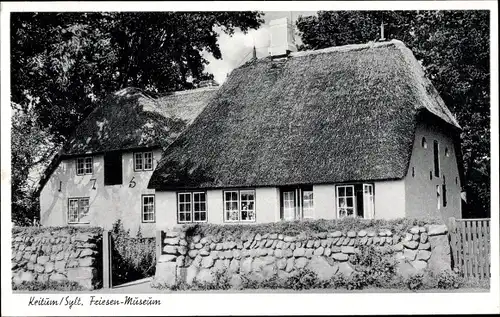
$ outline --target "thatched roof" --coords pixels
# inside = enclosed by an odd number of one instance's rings
[[[152,98],[137,88],[126,88],[112,94],[85,119],[75,130],[72,136],[63,149],[63,155],[79,155],[89,153],[97,153],[115,150],[125,150],[138,148],[167,146],[185,129],[204,108],[216,90],[216,88],[207,88],[178,92],[156,99]]]
[[[335,47],[322,50],[292,53],[289,58],[279,61],[268,58],[252,61],[233,71],[216,96],[186,131],[168,147],[149,183],[149,188],[164,189],[240,187],[249,186],[276,186],[288,184],[313,184],[368,180],[399,179],[406,176],[414,137],[414,132],[420,113],[427,111],[453,130],[460,129],[458,123],[444,104],[411,52],[399,40],[381,43]]]
[[[189,125],[204,108],[215,94],[219,87],[212,87],[176,92],[155,99],[144,93],[141,89],[130,87],[111,94],[91,113],[77,126],[72,135],[44,172],[39,184],[40,191],[61,160],[66,157],[87,154],[94,154],[117,150],[128,150],[159,147],[165,148]]]

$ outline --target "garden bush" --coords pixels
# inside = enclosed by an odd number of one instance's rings
[[[417,273],[410,275],[405,281],[406,286],[411,290],[415,290],[422,289],[424,286],[424,274],[422,273]]]
[[[303,268],[299,270],[294,274],[287,278],[284,283],[284,288],[288,289],[299,290],[315,288],[319,288],[318,287],[320,283],[316,273],[308,269]]]
[[[19,284],[12,283],[12,289],[20,291],[79,291],[83,289],[81,285],[74,281],[49,281],[45,282],[33,281],[30,282],[24,281]]]
[[[156,258],[155,245],[155,238],[143,238],[139,228],[135,238],[130,236],[130,230],[125,230],[119,218],[114,224],[111,232],[113,240],[113,246],[112,250],[113,258],[112,264],[113,270],[113,281],[115,285],[155,275]]]
[[[364,287],[369,286],[380,287],[384,287],[387,285],[394,284],[396,273],[397,264],[391,248],[376,248],[372,245],[368,246],[360,246],[360,252],[355,254],[352,263],[354,264],[356,273],[352,279],[354,279],[352,287]]]
[[[445,270],[438,274],[437,279],[437,287],[441,289],[446,289],[459,288],[463,282],[461,278],[456,273],[449,270]]]

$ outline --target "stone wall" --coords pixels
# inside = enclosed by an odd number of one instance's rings
[[[394,230],[371,230],[322,232],[308,238],[305,234],[290,236],[277,233],[256,234],[247,232],[224,239],[217,235],[202,236],[198,235],[190,236],[187,227],[180,226],[162,233],[161,254],[157,262],[156,273],[153,283],[170,286],[182,280],[191,285],[194,279],[200,282],[212,282],[217,271],[224,271],[231,274],[231,284],[236,287],[240,284],[242,274],[261,281],[276,275],[280,278],[285,278],[302,268],[308,268],[315,272],[321,280],[330,279],[333,275],[341,273],[348,278],[353,271],[354,254],[360,252],[360,246],[372,245],[378,248],[389,248],[393,250],[392,255],[397,259],[399,275],[407,276],[427,268],[434,271],[449,269],[451,264],[449,244],[446,233],[447,229],[445,225],[426,225],[421,227],[414,227],[400,235]]]
[[[98,228],[81,228],[75,227],[67,228],[44,227],[46,228],[14,228],[12,238],[12,280],[16,285],[23,282],[38,281],[42,282],[51,281],[76,281],[85,289],[94,289],[100,287],[102,282],[102,230]]]

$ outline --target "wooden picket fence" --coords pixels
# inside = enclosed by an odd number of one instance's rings
[[[461,275],[466,278],[485,279],[490,279],[490,261],[491,257],[490,236],[490,218],[466,219],[456,219],[452,217],[449,220],[449,229],[450,243],[452,255],[453,267],[459,269]]]

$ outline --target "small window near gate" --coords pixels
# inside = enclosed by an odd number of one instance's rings
[[[86,218],[88,214],[89,210],[89,200],[88,196],[83,198],[70,198],[68,201],[68,224],[73,224],[90,223]]]
[[[155,196],[153,195],[143,195],[142,198],[142,222],[147,223],[155,222]]]

